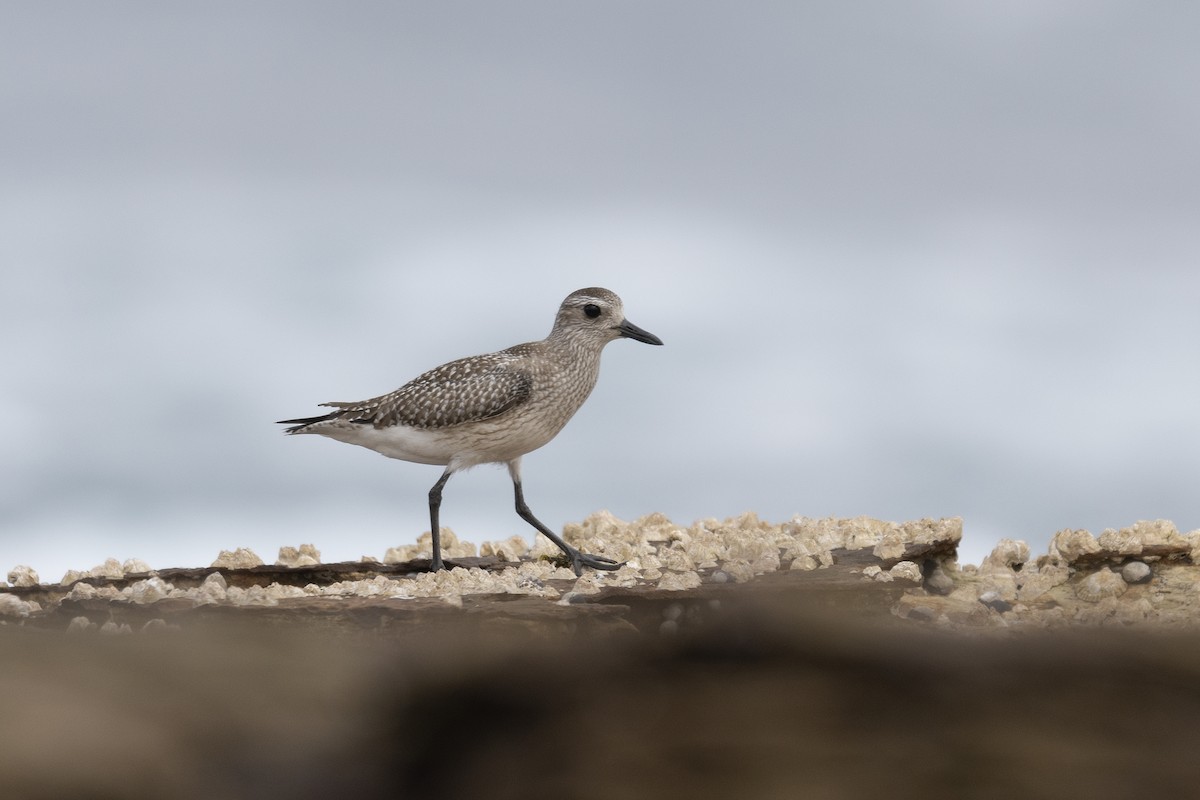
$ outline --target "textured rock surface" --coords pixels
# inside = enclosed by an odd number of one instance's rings
[[[991,628],[1079,625],[1125,626],[1143,623],[1187,627],[1200,625],[1200,569],[1195,560],[1200,531],[1182,535],[1170,521],[1142,521],[1123,529],[1106,531],[1096,538],[1086,530],[1063,530],[1053,537],[1047,554],[1032,561],[1026,544],[1003,539],[978,568],[967,566],[958,569],[948,563],[944,566],[957,588],[938,597],[927,591],[911,591],[896,606],[897,615],[917,621],[932,621],[944,627]]]
[[[1056,533],[1045,555],[1033,557],[1026,542],[1003,538],[978,567],[955,561],[963,526],[959,518],[893,523],[864,517],[845,519],[797,517],[781,524],[767,523],[751,513],[724,520],[707,519],[683,526],[657,513],[629,523],[602,511],[564,529],[564,536],[581,549],[626,562],[620,570],[573,576],[551,544],[538,536],[532,548],[521,537],[481,545],[460,542],[448,528],[443,535],[453,569],[435,574],[425,572],[431,540],[427,533],[415,544],[390,549],[382,560],[320,565],[320,552],[311,544],[282,547],[275,566],[267,566],[250,550],[223,551],[210,569],[151,570],[144,562],[110,560],[86,572],[70,572],[61,585],[40,585],[29,568],[14,568],[0,617],[32,626],[67,626],[80,609],[65,617],[59,605],[91,604],[93,623],[120,622],[130,605],[152,610],[161,607],[171,619],[199,606],[270,607],[283,611],[313,608],[337,615],[336,601],[353,598],[385,604],[428,599],[461,609],[466,598],[531,596],[578,612],[615,590],[686,593],[718,586],[750,585],[769,579],[798,587],[877,584],[896,594],[888,610],[902,619],[961,629],[1042,627],[1075,624],[1124,625],[1153,622],[1188,626],[1200,619],[1200,570],[1193,558],[1200,550],[1200,531],[1182,535],[1169,521],[1146,521],[1095,536],[1081,529]],[[139,611],[128,620],[137,628],[150,620]]]
[[[25,583],[0,589],[0,693],[5,699],[0,758],[5,797],[207,798],[217,796],[361,797],[902,797],[1006,796],[1190,796],[1200,779],[1195,753],[1200,702],[1198,537],[1157,521],[1101,534],[1065,530],[1041,557],[1020,541],[1003,540],[980,566],[957,565],[958,519],[907,523],[799,518],[776,525],[749,515],[682,526],[656,514],[630,523],[600,513],[566,529],[573,544],[629,562],[616,572],[573,575],[546,545],[509,540],[451,559],[454,569],[430,575],[418,542],[409,561],[313,564],[315,548],[286,549],[270,567],[244,551],[207,568],[151,570],[141,562],[107,563],[60,584]]]
[[[7,582],[13,586],[22,587],[36,586],[39,582],[39,577],[36,571],[29,567],[24,565],[20,565],[15,567],[7,573]]]
[[[791,575],[793,583],[828,586],[832,577],[853,588],[866,579],[891,586],[892,593],[923,583],[926,572],[948,581],[943,563],[951,566],[963,531],[959,518],[893,523],[862,517],[851,519],[814,519],[798,517],[782,524],[767,523],[751,513],[724,520],[706,519],[684,527],[657,513],[629,523],[602,511],[564,529],[564,537],[583,550],[624,561],[621,569],[574,576],[551,543],[539,536],[531,549],[522,538],[482,544],[477,558],[474,544],[461,542],[447,528],[442,532],[450,569],[436,574],[425,571],[432,541],[427,533],[413,545],[390,548],[381,561],[320,565],[319,552],[312,544],[281,547],[275,566],[267,566],[250,550],[222,551],[209,569],[151,569],[142,562],[109,560],[90,571],[69,573],[61,584],[44,587],[24,578],[17,599],[40,604],[36,613],[12,604],[7,616],[21,615],[31,625],[71,624],[79,609],[64,618],[59,605],[90,604],[96,608],[92,621],[100,625],[130,614],[132,624],[145,625],[145,614],[128,606],[152,608],[162,604],[168,617],[204,605],[336,610],[334,600],[355,598],[383,601],[431,599],[462,608],[465,597],[533,597],[555,602],[569,594],[567,605],[578,610],[586,599],[613,590],[688,592],[707,586],[748,584],[772,575]]]

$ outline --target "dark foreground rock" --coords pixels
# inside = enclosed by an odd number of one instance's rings
[[[49,586],[18,576],[0,595],[0,795],[6,798],[412,797],[417,798],[650,798],[1071,797],[1190,796],[1200,781],[1200,633],[1186,608],[1194,539],[1158,522],[1100,536],[1060,533],[1048,555],[1033,559],[1020,542],[1001,543],[983,566],[959,568],[954,556],[961,527],[955,520],[895,525],[873,521],[817,521],[787,530],[743,517],[725,526],[670,531],[662,521],[623,532],[638,563],[616,574],[582,577],[523,552],[459,555],[459,569],[429,576],[424,562],[229,566],[152,572],[109,569]],[[620,531],[606,521],[591,530],[614,541]],[[1129,601],[1146,613],[1122,613]]]

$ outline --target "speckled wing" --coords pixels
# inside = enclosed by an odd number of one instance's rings
[[[532,377],[516,365],[518,357],[511,350],[498,353],[461,359],[450,362],[427,372],[390,394],[357,403],[332,402],[321,405],[340,409],[338,416],[362,423],[371,423],[377,428],[400,425],[423,429],[444,428],[494,417],[526,401],[531,393]]]

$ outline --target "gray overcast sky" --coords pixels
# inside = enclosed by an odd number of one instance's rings
[[[270,561],[279,545],[313,541],[331,561],[379,554],[428,528],[425,494],[439,472],[322,439],[285,439],[271,421],[317,412],[315,403],[379,395],[443,361],[545,336],[559,301],[575,288],[599,284],[621,293],[630,319],[665,339],[665,348],[612,344],[597,392],[557,440],[524,460],[527,500],[553,528],[605,507],[625,519],[660,510],[680,522],[753,510],[771,521],[804,516],[965,517],[965,558],[976,561],[1001,536],[1027,539],[1039,553],[1056,529],[1120,527],[1148,517],[1200,528],[1200,47],[1200,5],[1173,2],[904,2],[352,3],[6,3],[0,34],[0,441],[0,568],[28,562],[50,580],[113,555],[161,567],[209,563],[219,549],[250,545]],[[506,473],[482,467],[447,485],[442,522],[473,541],[534,533],[514,515]]]

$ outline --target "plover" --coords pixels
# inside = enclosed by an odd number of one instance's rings
[[[332,402],[320,404],[336,410],[320,416],[282,421],[288,434],[317,434],[367,448],[396,459],[446,467],[428,494],[432,542],[432,570],[444,569],[440,545],[439,510],[444,486],[455,471],[489,463],[505,463],[513,482],[517,514],[553,542],[569,558],[576,576],[586,567],[603,570],[616,570],[622,564],[606,557],[582,553],[559,537],[533,515],[523,496],[520,468],[522,456],[549,443],[581,406],[597,382],[601,352],[606,344],[621,337],[659,346],[662,340],[625,319],[620,297],[603,288],[586,288],[570,293],[559,307],[551,333],[544,340],[517,345],[497,352],[452,361],[423,374],[391,393],[359,402]]]

